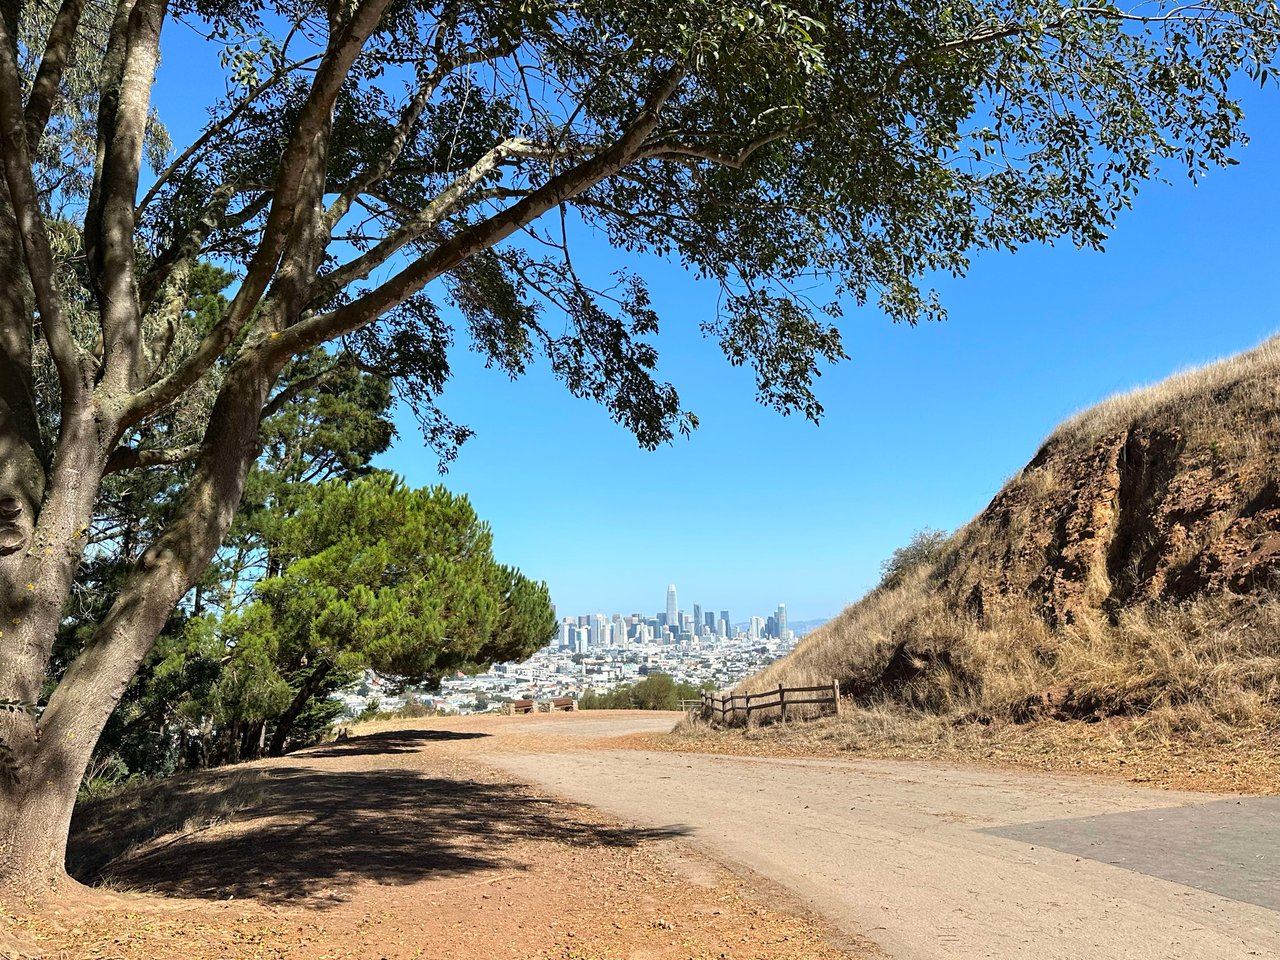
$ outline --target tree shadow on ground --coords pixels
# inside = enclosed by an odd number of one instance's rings
[[[317,757],[323,758],[394,753],[409,753],[428,743],[460,741],[491,737],[489,733],[425,729],[397,730],[363,735],[348,740],[335,742],[294,752],[290,756]]]
[[[323,767],[255,766],[190,775],[157,785],[132,802],[99,804],[77,814],[68,860],[69,870],[80,880],[175,897],[234,898],[277,904],[309,900],[319,906],[341,902],[347,885],[364,878],[392,884],[461,876],[492,869],[522,869],[524,864],[512,858],[512,843],[538,839],[579,847],[632,847],[645,841],[685,835],[687,828],[677,826],[655,829],[615,827],[584,819],[580,808],[538,796],[525,785],[444,778],[404,769],[327,770]]]

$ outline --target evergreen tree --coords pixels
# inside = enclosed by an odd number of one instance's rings
[[[1229,162],[1243,135],[1235,82],[1269,75],[1277,42],[1276,6],[1269,0],[1087,5],[1023,0],[891,0],[871,6],[816,0],[625,2],[366,0],[319,5],[237,0],[0,1],[0,337],[0,704],[0,736],[11,762],[0,768],[0,879],[36,892],[61,874],[75,792],[108,716],[223,544],[260,453],[261,424],[290,400],[287,370],[324,350],[391,378],[445,458],[468,434],[438,409],[452,344],[462,336],[504,374],[523,375],[539,356],[573,394],[594,400],[650,448],[696,426],[696,417],[657,372],[658,317],[641,277],[584,278],[569,250],[586,231],[617,248],[673,258],[721,288],[720,310],[698,320],[733,364],[751,366],[762,403],[817,419],[819,367],[844,357],[837,318],[872,297],[897,321],[941,316],[928,276],[964,272],[973,252],[1060,239],[1096,248],[1144,180],[1170,166],[1194,174]],[[118,472],[182,464],[165,510],[129,549],[137,554],[101,598],[76,604],[79,566],[96,559],[90,535]],[[226,75],[200,79],[215,101],[206,129],[169,159],[150,100],[163,38],[173,19],[195,23],[221,51]],[[199,264],[212,260],[234,271],[238,283],[213,316],[191,309]],[[55,652],[68,616],[78,622],[76,642]],[[224,608],[246,596],[236,577]]]

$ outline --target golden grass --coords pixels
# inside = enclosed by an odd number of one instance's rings
[[[1115,759],[1143,748],[1163,757],[1180,744],[1192,751],[1235,750],[1241,736],[1274,752],[1276,740],[1258,732],[1280,729],[1280,597],[1268,589],[1250,595],[1206,594],[1175,604],[1143,593],[1153,551],[1162,551],[1161,582],[1170,582],[1230,529],[1236,538],[1272,533],[1273,519],[1255,519],[1251,502],[1259,492],[1280,482],[1280,336],[1243,354],[1174,376],[1152,387],[1117,395],[1063,423],[985,512],[955,534],[938,557],[872,592],[803,640],[791,654],[739,686],[749,692],[840,681],[857,706],[842,721],[823,721],[814,727],[830,743],[936,756],[1005,750],[1035,758],[1042,748]],[[1105,476],[1135,435],[1150,457],[1142,470],[1173,470],[1181,502],[1204,511],[1195,520],[1164,519],[1154,527],[1157,500],[1131,498],[1123,504]],[[1069,618],[1046,606],[1044,574],[1073,578]],[[759,743],[808,742],[814,734],[791,725],[749,733]],[[975,608],[967,592],[976,583],[987,592]],[[1066,540],[1059,527],[1075,524]],[[710,741],[728,735],[702,731]]]
[[[954,723],[943,717],[886,704],[848,710],[843,716],[739,728],[711,728],[691,717],[670,734],[629,739],[625,746],[634,749],[701,752],[739,756],[793,757],[948,762],[1044,772],[1101,775],[1166,789],[1266,794],[1280,794],[1280,728],[1275,715],[1255,725],[1200,728],[1191,735],[1169,733],[1164,716],[1113,718],[1094,724],[1039,721],[1028,723]]]
[[[1224,426],[1224,416],[1230,417],[1229,406],[1241,409],[1276,409],[1280,401],[1280,336],[1271,336],[1253,349],[1207,364],[1182,371],[1155,384],[1116,394],[1066,420],[1051,434],[1046,443],[1085,440],[1122,432],[1136,425],[1159,425],[1165,422],[1176,422],[1183,426],[1204,425],[1216,432]]]
[[[133,783],[109,796],[83,802],[77,806],[72,829],[76,839],[68,853],[69,872],[85,880],[96,880],[110,863],[126,858],[159,839],[190,835],[232,820],[243,811],[255,808],[265,791],[261,766],[257,765],[206,771],[188,771],[167,779]]]
[[[874,592],[831,624],[802,641],[794,652],[742,684],[747,691],[825,683],[834,678],[871,702],[884,701],[951,719],[1011,719],[1031,701],[1048,695],[1047,712],[1067,699],[1083,715],[1157,715],[1172,728],[1201,726],[1211,720],[1246,725],[1280,713],[1280,600],[1210,597],[1182,605],[1150,604],[1124,609],[1114,624],[1102,613],[1082,615],[1074,623],[1053,630],[1026,608],[1015,607],[983,623],[955,609],[944,592],[930,588],[926,571],[918,571],[898,589]],[[883,678],[905,643],[913,675],[899,685]]]

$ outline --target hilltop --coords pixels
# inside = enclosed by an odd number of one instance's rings
[[[879,587],[802,641],[793,653],[744,683],[747,690],[839,680],[857,707],[850,718],[806,736],[849,743],[975,745],[1000,753],[1002,747],[1106,736],[1109,753],[1126,757],[1145,744],[1172,747],[1256,744],[1259,757],[1274,756],[1280,708],[1280,350],[1280,337],[1252,350],[1106,401],[1064,422],[978,516],[914,563],[896,568]]]

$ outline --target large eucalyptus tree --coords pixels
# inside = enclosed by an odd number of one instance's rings
[[[570,258],[574,238],[676,259],[723,290],[718,313],[701,321],[732,363],[753,366],[762,402],[817,418],[816,364],[843,356],[836,323],[842,305],[875,299],[892,318],[910,321],[941,311],[920,281],[933,271],[962,273],[971,251],[1061,238],[1096,247],[1139,184],[1165,164],[1195,172],[1226,161],[1243,134],[1230,83],[1267,76],[1277,21],[1271,0],[1122,5],[1076,0],[683,0],[326,0],[0,0],[0,701],[0,877],[33,890],[61,876],[66,833],[80,775],[106,719],[169,614],[195,584],[230,524],[258,449],[260,419],[290,400],[276,381],[291,359],[321,346],[393,377],[445,454],[465,433],[433,404],[449,374],[444,348],[461,333],[500,370],[517,376],[540,354],[573,393],[597,400],[648,447],[696,424],[655,370],[657,321],[641,278],[621,272],[597,291]],[[83,650],[53,687],[46,668],[106,476],[191,461],[180,505],[132,567]],[[158,60],[175,22],[196,28],[222,49],[225,75],[183,80],[214,104],[201,135],[169,151],[150,99]],[[197,316],[188,303],[199,264],[234,270],[238,281],[218,317]]]

